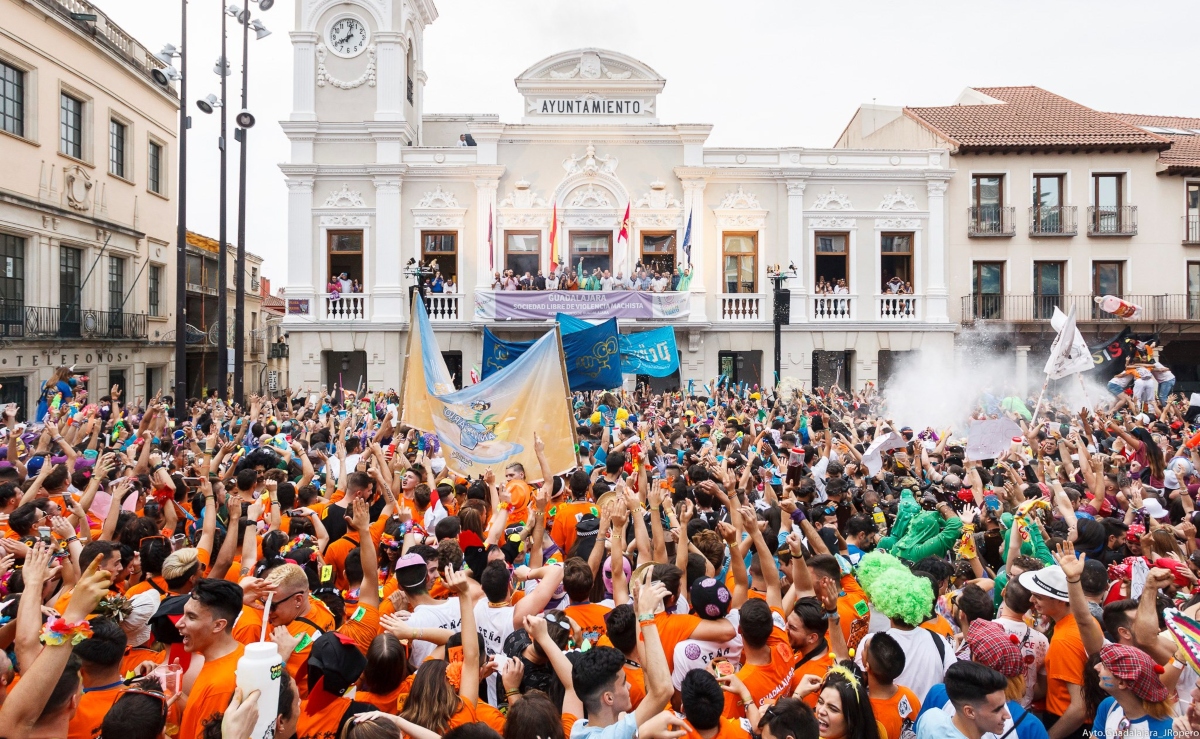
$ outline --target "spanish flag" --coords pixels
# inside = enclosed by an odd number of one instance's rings
[[[631,214],[631,204],[627,203],[627,207],[623,218],[621,224],[617,239],[618,242],[624,239],[628,244]]]
[[[557,269],[558,257],[558,231],[557,208],[557,203],[555,202],[553,207],[552,216],[552,222],[549,235],[550,247],[550,258],[551,264],[550,269],[552,273]]]

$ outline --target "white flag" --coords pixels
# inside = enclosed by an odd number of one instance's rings
[[[1056,307],[1054,315],[1051,320],[1051,325],[1059,332],[1053,343],[1044,371],[1050,379],[1060,379],[1072,374],[1088,371],[1095,366],[1090,352],[1076,325],[1076,308],[1072,306],[1069,314],[1065,315]]]
[[[864,453],[861,460],[871,476],[876,475],[882,468],[882,453],[893,449],[906,446],[906,442],[903,436],[893,430],[877,438],[872,442]]]

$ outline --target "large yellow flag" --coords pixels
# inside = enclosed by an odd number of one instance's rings
[[[553,474],[565,473],[576,466],[574,424],[558,328],[541,338],[515,362],[477,384],[456,391],[436,341],[423,301],[414,296],[401,400],[401,423],[426,432],[435,432],[440,439],[448,467],[464,475],[478,475],[491,466],[499,473],[501,467],[521,462],[529,480],[540,476],[533,438],[535,431],[545,444],[545,453]]]

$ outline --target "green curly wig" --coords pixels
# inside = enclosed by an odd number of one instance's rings
[[[917,627],[931,615],[934,602],[934,594],[932,585],[927,578],[914,575],[906,569],[889,568],[871,580],[871,587],[863,586],[872,604],[882,613],[894,621],[898,620],[909,626]]]
[[[874,551],[863,556],[856,570],[857,579],[862,588],[869,593],[873,582],[883,573],[897,568],[908,573],[908,568],[896,557],[884,552]]]

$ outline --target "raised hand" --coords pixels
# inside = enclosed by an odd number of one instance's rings
[[[1069,542],[1065,542],[1058,545],[1055,558],[1062,569],[1068,581],[1077,580],[1081,577],[1085,566],[1086,554],[1081,554],[1077,556],[1073,544]]]

